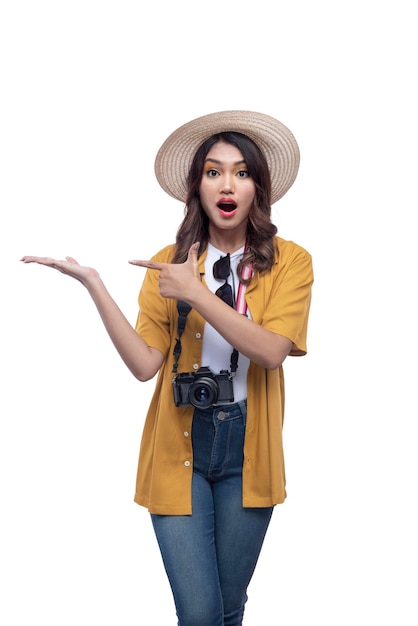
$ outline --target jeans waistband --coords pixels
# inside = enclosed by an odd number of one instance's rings
[[[194,417],[201,419],[217,422],[224,422],[235,419],[242,418],[246,424],[247,406],[247,399],[235,403],[229,404],[203,409],[195,408],[194,413]]]

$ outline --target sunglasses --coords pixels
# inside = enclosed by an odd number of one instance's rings
[[[213,275],[216,280],[223,280],[226,282],[216,290],[215,294],[223,300],[227,305],[234,307],[235,305],[234,291],[231,286],[227,281],[228,278],[231,273],[230,258],[229,252],[226,256],[222,257],[214,263],[213,268]]]

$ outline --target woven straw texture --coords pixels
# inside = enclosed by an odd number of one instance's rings
[[[291,131],[283,124],[274,118],[258,112],[236,110],[214,113],[200,117],[181,126],[169,136],[158,151],[155,162],[155,173],[160,186],[171,196],[185,203],[187,195],[187,178],[193,158],[197,150],[204,141],[214,134],[223,131],[235,131],[246,135],[255,142],[264,154],[269,167],[272,186],[271,204],[275,203],[289,190],[295,179],[299,168],[300,156],[298,145]]]

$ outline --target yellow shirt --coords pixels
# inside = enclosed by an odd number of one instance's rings
[[[148,344],[162,352],[166,359],[159,373],[143,430],[138,467],[135,502],[148,508],[151,513],[170,515],[191,515],[191,488],[193,465],[191,434],[194,406],[176,407],[173,400],[172,381],[173,352],[177,337],[177,301],[160,297],[158,286],[158,271],[147,270],[139,296],[139,312],[136,329]],[[270,371],[250,361],[247,378],[247,419],[244,449],[243,482],[243,507],[268,507],[283,502],[286,496],[282,432],[284,413],[284,383],[282,367]],[[246,291],[245,296],[253,321],[273,332],[289,338],[294,344],[290,355],[306,355],[306,340],[313,274],[311,256],[306,250],[292,242],[276,237],[275,261],[270,271],[261,276],[256,273]],[[193,308],[187,318],[186,327],[181,339],[182,351],[177,372],[192,372],[209,363],[201,363],[201,352],[205,321]],[[171,262],[174,248],[171,244],[154,256],[155,261]],[[204,274],[205,252],[199,259],[200,271]]]

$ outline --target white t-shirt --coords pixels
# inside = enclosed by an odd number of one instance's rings
[[[222,370],[230,370],[231,355],[233,348],[210,324],[206,322],[205,326],[202,349],[202,365],[210,367],[213,372],[217,374]],[[238,359],[238,367],[233,381],[234,397],[235,402],[246,399],[247,395],[247,386],[246,382],[249,363],[249,359],[240,353]],[[216,280],[213,276],[213,264],[226,254],[212,245],[208,243],[208,250],[205,262],[205,280],[210,290],[214,293],[225,281]],[[235,291],[235,300],[237,297],[239,282],[237,271],[238,264],[244,252],[244,246],[230,255],[231,273],[227,280]],[[246,315],[250,315],[248,310]]]

